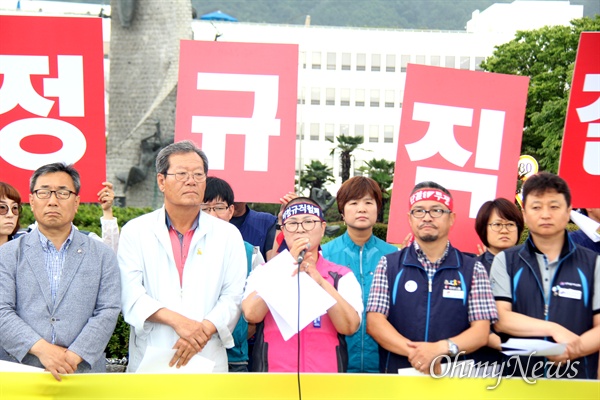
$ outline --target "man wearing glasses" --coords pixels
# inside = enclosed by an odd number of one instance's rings
[[[60,382],[62,374],[86,372],[105,372],[104,350],[113,332],[120,309],[120,280],[116,256],[110,248],[75,229],[72,222],[79,206],[80,175],[72,166],[56,163],[43,166],[36,170],[30,180],[30,205],[37,223],[37,229],[0,247],[0,346],[20,363],[45,368]]]
[[[197,354],[215,362],[214,372],[228,372],[226,349],[234,346],[232,333],[240,315],[240,306],[246,274],[246,255],[241,235],[233,225],[202,212],[208,167],[208,160],[204,152],[188,140],[166,146],[156,158],[157,186],[164,195],[164,207],[131,221],[122,228],[118,256],[122,282],[122,303],[124,319],[131,325],[128,372],[136,372],[149,346],[176,350],[168,366],[183,367]]]
[[[497,320],[497,313],[487,274],[481,263],[453,248],[448,240],[448,235],[456,216],[452,211],[452,197],[449,191],[435,182],[423,182],[415,186],[409,199],[410,207],[408,218],[415,240],[413,244],[400,251],[382,257],[376,270],[367,303],[367,331],[380,346],[380,373],[397,373],[399,368],[413,367],[423,373],[440,373],[439,362],[449,356],[453,362],[468,353],[471,358],[477,350],[487,344],[490,324]]]

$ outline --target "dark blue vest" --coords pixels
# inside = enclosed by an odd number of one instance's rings
[[[555,274],[551,279],[551,295],[545,300],[540,269],[535,254],[535,246],[530,236],[524,244],[505,250],[507,272],[512,281],[512,299],[505,299],[512,302],[512,311],[520,313],[534,318],[555,322],[576,334],[580,335],[592,328],[594,315],[592,301],[594,293],[594,272],[597,254],[590,250],[576,245],[564,233],[567,240],[561,253]],[[571,378],[573,368],[577,369],[577,379],[595,379],[597,375],[598,357],[598,352],[573,361],[580,361],[577,365],[569,366],[569,373]],[[559,296],[561,289],[580,291],[582,296],[580,300]],[[529,363],[528,375],[537,361],[544,361],[543,357],[532,357]],[[521,362],[523,366],[527,365],[527,357],[522,357]],[[543,338],[551,342],[553,338]],[[503,343],[507,336],[502,335]]]
[[[401,251],[387,255],[387,276],[390,293],[390,309],[388,320],[400,334],[412,341],[434,342],[456,336],[470,327],[468,316],[468,298],[471,288],[475,259],[464,255],[450,245],[446,258],[436,272],[430,283],[425,270],[417,258],[416,251],[412,245]],[[407,357],[390,352],[380,347],[380,371],[386,373],[397,373],[398,368],[411,367]]]
[[[249,210],[242,225],[239,229],[244,240],[254,246],[259,246],[263,256],[266,260],[265,240],[270,229],[275,223],[278,218],[269,213],[259,212],[249,209]]]

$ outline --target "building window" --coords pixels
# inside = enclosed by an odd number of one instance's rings
[[[430,65],[433,66],[440,66],[440,56],[436,55],[432,55],[430,58]]]
[[[445,56],[445,67],[454,68],[455,68],[455,56]]]
[[[417,55],[416,58],[416,64],[425,65],[426,63],[426,56],[424,55]]]
[[[335,105],[335,89],[333,88],[326,88],[326,105]]]
[[[475,70],[477,71],[481,71],[483,70],[480,65],[481,65],[482,62],[485,61],[485,57],[475,57]]]
[[[318,141],[320,133],[319,132],[319,124],[317,123],[311,123],[310,126],[310,140],[313,141]]]
[[[354,136],[357,137],[363,137],[364,139],[364,125],[361,125],[357,124],[356,126],[355,124]]]
[[[350,89],[341,89],[341,94],[340,105],[343,106],[349,106],[350,104]]]
[[[385,125],[384,128],[384,143],[393,143],[394,127],[393,125]]]
[[[336,68],[336,53],[327,53],[327,70],[335,70]]]
[[[324,127],[324,135],[325,140],[333,142],[334,138],[334,124],[325,124]]]
[[[355,106],[363,107],[365,104],[365,90],[363,89],[356,89],[355,94]]]
[[[321,53],[319,52],[313,52],[312,55],[312,69],[321,69]]]
[[[410,55],[402,55],[401,58],[401,72],[406,72],[407,66],[407,65],[410,61]]]
[[[365,71],[366,69],[366,54],[364,53],[358,53],[356,56],[356,70],[359,71]]]
[[[320,88],[311,88],[311,105],[320,105]]]
[[[378,90],[370,90],[370,107],[379,107],[380,101],[380,91]]]
[[[372,54],[371,57],[371,71],[375,72],[379,72],[381,69],[381,55],[379,54]]]
[[[460,69],[466,70],[470,69],[470,57],[468,56],[461,56],[460,59]]]
[[[369,130],[369,142],[372,143],[378,143],[379,141],[379,126],[377,125],[370,125]]]
[[[386,72],[395,72],[396,68],[396,55],[394,54],[388,54],[386,57]]]
[[[302,51],[299,55],[299,62],[303,69],[306,69],[306,52]]]
[[[395,94],[394,90],[385,90],[385,107],[388,108],[393,108],[394,106],[394,100]]]
[[[350,132],[349,128],[349,124],[340,124],[339,134],[345,136],[349,136],[349,132]]]
[[[303,87],[299,89],[297,104],[305,104],[305,88]]]
[[[350,70],[351,68],[351,54],[349,53],[342,53],[342,62],[341,69],[344,70]]]
[[[303,123],[297,123],[297,134],[296,139],[299,140],[303,140],[304,137],[303,132],[304,127]]]

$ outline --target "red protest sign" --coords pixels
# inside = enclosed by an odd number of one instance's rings
[[[293,190],[295,170],[296,119],[298,60],[298,45],[189,41],[181,41],[181,48],[175,135],[175,141],[189,139],[195,142],[206,152],[209,162],[209,175],[222,178],[231,183],[237,201],[278,202],[283,193]]]
[[[566,118],[558,174],[568,182],[571,191],[573,207],[582,208],[596,208],[600,206],[600,131],[600,32],[583,32],[580,38]]]
[[[96,202],[99,189],[106,176],[103,53],[102,27],[100,18],[0,16],[0,35],[2,39],[0,47],[0,179],[16,187],[23,199],[27,201],[29,179],[35,169],[45,164],[56,162],[74,163],[81,176],[82,187],[81,200],[85,202]]]
[[[474,219],[482,203],[497,197],[514,198],[527,92],[528,78],[524,77],[417,65],[408,65],[400,129],[387,240],[392,243],[401,243],[409,230],[408,220],[409,196],[415,184],[425,181],[433,181],[447,188],[452,194],[457,217],[449,238],[454,246],[464,251],[476,252],[476,244],[481,242],[474,231]]]

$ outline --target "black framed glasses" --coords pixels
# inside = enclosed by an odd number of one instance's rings
[[[287,231],[291,233],[296,232],[300,226],[306,231],[310,231],[314,229],[317,223],[323,222],[319,220],[305,220],[301,222],[286,222],[286,223],[282,225],[286,230]]]
[[[440,209],[435,208],[437,209],[426,210],[422,209],[416,209],[410,210],[410,214],[415,218],[420,219],[424,218],[426,214],[428,214],[433,218],[439,218],[445,214],[449,214],[453,211],[450,210]]]
[[[495,222],[497,223],[494,223],[488,224],[492,231],[498,232],[502,231],[503,228],[505,228],[510,232],[517,230],[517,226],[514,222],[510,222],[505,224]]]
[[[76,192],[70,190],[64,189],[55,190],[41,189],[32,191],[38,199],[49,199],[52,195],[54,193],[57,199],[64,200],[69,199],[72,194],[76,194]]]
[[[221,206],[216,206],[212,207],[204,204],[201,205],[201,209],[203,212],[210,213],[213,209],[215,213],[220,214],[221,214],[227,211],[230,206],[225,206],[219,205]]]
[[[17,215],[17,216],[21,213],[22,209],[23,208],[19,205],[15,204],[9,207],[7,204],[0,204],[0,215],[7,215],[9,210],[10,209],[13,215]]]
[[[198,183],[202,183],[207,179],[206,174],[202,173],[179,172],[178,172],[174,173],[166,173],[163,175],[170,176],[174,176],[176,180],[182,182],[186,182],[189,178],[191,174],[192,176],[193,180]]]

